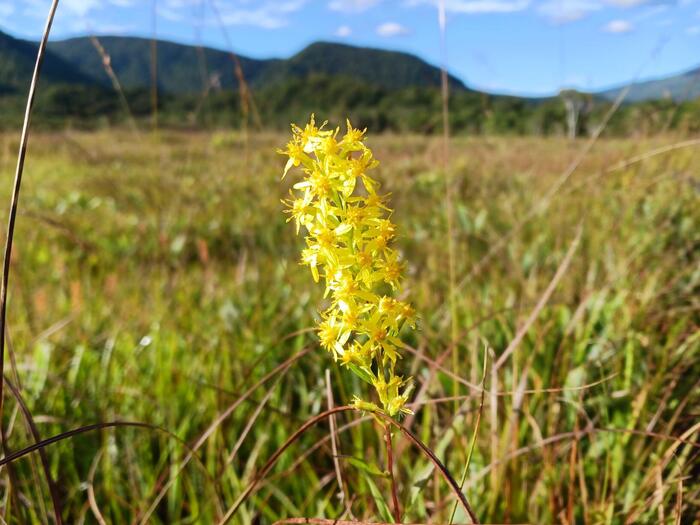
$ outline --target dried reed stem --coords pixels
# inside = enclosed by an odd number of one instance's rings
[[[395,523],[401,523],[401,510],[398,495],[397,483],[394,474],[394,457],[392,439],[392,434],[390,426],[386,424],[385,429],[385,438],[387,454],[387,469],[389,474],[391,485],[391,492]]]
[[[281,445],[269,459],[226,513],[218,525],[226,524],[235,514],[240,507],[255,490],[284,452],[310,428],[329,417],[342,412],[359,411],[354,406],[340,406],[322,413],[308,420]],[[381,412],[373,412],[374,416],[384,421],[387,426],[393,426],[402,432],[423,454],[427,456],[448,484],[466,511],[473,523],[478,524],[479,522],[467,499],[459,488],[459,486],[452,475],[430,448],[426,445],[408,429],[387,415]]]
[[[342,502],[346,505],[346,509],[349,509],[349,500],[345,491],[339,459],[339,451],[337,443],[337,428],[335,416],[333,414],[329,419],[330,432],[333,460],[337,483],[338,483],[340,497],[342,498]],[[334,407],[334,402],[331,385],[330,369],[326,369],[325,374],[327,401],[327,406],[328,410],[332,410]]]
[[[121,104],[129,121],[132,131],[138,132],[139,130],[129,104],[117,75],[111,64],[111,58],[96,36],[92,35],[90,38],[91,43],[101,57],[102,61],[103,67],[111,82],[114,89],[117,93]]]
[[[481,392],[479,408],[477,412],[476,420],[468,453],[459,487],[462,491],[467,478],[473,452],[475,447],[485,402],[485,398],[486,390],[484,386],[486,378],[488,366],[488,347],[485,347],[484,360],[481,382],[482,391]],[[450,516],[449,525],[453,524],[458,504],[455,502]]]
[[[441,50],[442,54],[441,75],[442,119],[443,126],[442,147],[442,167],[445,179],[445,209],[447,226],[448,256],[448,277],[451,329],[452,369],[457,372],[459,364],[458,340],[459,336],[456,295],[457,290],[456,279],[456,261],[454,241],[454,190],[452,177],[449,171],[449,141],[450,137],[449,118],[449,78],[447,70],[446,16],[444,0],[440,0],[438,7]],[[459,392],[459,384],[454,380],[453,385],[453,395],[457,396]],[[455,403],[455,410],[458,410],[458,403]]]
[[[152,0],[152,10],[151,17],[152,31],[150,43],[150,70],[151,92],[152,127],[154,132],[158,130],[158,57],[157,48],[158,44],[157,39],[157,0]]]
[[[29,139],[29,130],[36,92],[45,55],[47,43],[57,8],[60,0],[52,0],[42,37],[39,46],[35,65],[29,89],[21,137],[8,221],[3,263],[3,270],[2,283],[0,289],[0,427],[2,423],[2,419],[4,399],[4,361],[6,328],[7,308],[7,298],[15,225],[19,201],[21,185]],[[60,507],[49,472],[45,469],[54,504],[55,517],[58,524],[62,523]],[[4,433],[0,431],[0,437],[4,450],[6,445]]]

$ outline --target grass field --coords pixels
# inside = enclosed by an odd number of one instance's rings
[[[557,139],[453,139],[449,167],[454,190],[454,235],[458,287],[450,309],[444,175],[441,171],[439,138],[370,135],[369,142],[381,164],[375,175],[391,195],[400,248],[409,266],[404,292],[419,314],[419,331],[406,334],[407,351],[400,368],[415,378],[414,415],[403,420],[460,480],[478,419],[480,424],[464,489],[483,523],[700,523],[700,153],[696,145],[660,152],[677,139],[600,141],[571,175],[568,169],[586,145]],[[86,134],[74,132],[33,135],[26,170],[12,264],[8,332],[13,359],[6,364],[7,377],[24,398],[42,438],[101,421],[147,422],[172,432],[126,426],[84,433],[45,448],[67,523],[217,523],[267,459],[303,422],[327,408],[329,388],[335,405],[348,404],[356,392],[369,397],[369,387],[333,364],[313,333],[324,291],[297,262],[302,242],[286,222],[280,203],[292,181],[279,179],[285,160],[274,152],[288,140],[286,136],[163,132],[157,136],[108,131]],[[338,436],[333,444],[327,421],[310,429],[287,452],[233,518],[233,524],[270,523],[293,516],[392,521],[383,436],[370,416],[337,415]],[[455,498],[426,458],[397,434],[395,471],[405,523],[448,523]],[[52,522],[51,500],[37,453],[2,468],[4,517],[11,523]],[[17,451],[33,442],[24,413],[8,390],[4,412],[9,448]],[[0,135],[0,162],[3,202],[8,202],[17,146],[16,135]],[[455,524],[469,521],[458,509]],[[451,315],[458,335],[452,344]],[[486,358],[485,393],[480,387]]]

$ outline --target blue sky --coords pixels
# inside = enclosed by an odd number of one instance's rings
[[[676,73],[700,65],[700,0],[156,0],[156,32],[160,38],[227,48],[226,38],[217,18],[217,10],[235,51],[253,57],[288,57],[315,40],[328,40],[407,51],[438,65],[441,61],[438,5],[443,1],[446,14],[447,61],[452,72],[474,88],[521,94],[551,94],[566,86],[594,90],[624,83],[636,78],[648,78]],[[55,39],[91,33],[150,36],[153,30],[153,0],[62,0],[54,29]],[[0,29],[22,37],[39,38],[50,0],[0,0]]]

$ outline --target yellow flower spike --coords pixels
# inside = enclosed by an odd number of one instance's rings
[[[398,291],[404,270],[404,264],[391,246],[396,236],[396,227],[390,220],[392,210],[385,204],[388,196],[378,194],[380,184],[367,173],[379,164],[363,141],[367,130],[354,129],[348,120],[346,133],[339,139],[339,130],[324,130],[325,123],[318,128],[313,116],[304,128],[292,124],[292,139],[283,153],[289,157],[283,174],[295,167],[301,167],[302,179],[293,186],[290,199],[283,201],[290,220],[294,220],[298,235],[302,227],[306,230],[306,248],[302,250],[301,262],[309,267],[316,283],[323,276],[330,305],[322,314],[323,319],[318,326],[318,335],[322,347],[330,352],[335,360],[374,387],[384,412],[393,417],[411,412],[406,407],[411,389],[411,380],[405,380],[395,373],[395,363],[402,357],[399,351],[403,346],[398,334],[404,325],[413,326],[413,310],[408,304],[378,293],[376,287]],[[355,397],[353,403],[357,408],[369,412],[379,412],[379,406]]]

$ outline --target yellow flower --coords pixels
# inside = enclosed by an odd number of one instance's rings
[[[390,220],[392,211],[386,204],[386,197],[378,193],[380,186],[367,172],[378,165],[371,151],[364,143],[365,131],[353,128],[349,122],[347,132],[338,140],[340,129],[324,130],[324,125],[316,127],[314,116],[304,128],[292,125],[292,139],[282,153],[289,157],[284,174],[294,167],[302,167],[303,179],[294,185],[291,198],[283,201],[298,233],[303,227],[306,231],[306,247],[302,252],[302,264],[309,266],[315,281],[319,282],[322,271],[331,305],[322,314],[323,319],[317,328],[321,346],[330,352],[336,360],[373,386],[385,412],[393,417],[410,411],[405,407],[411,388],[411,378],[405,380],[395,372],[395,364],[401,356],[399,350],[402,345],[399,334],[404,325],[414,326],[414,312],[408,304],[378,293],[374,288],[386,282],[395,292],[399,289],[405,266],[391,245],[396,236],[396,227]],[[360,409],[373,412],[380,409],[374,404],[355,398],[354,405]]]

